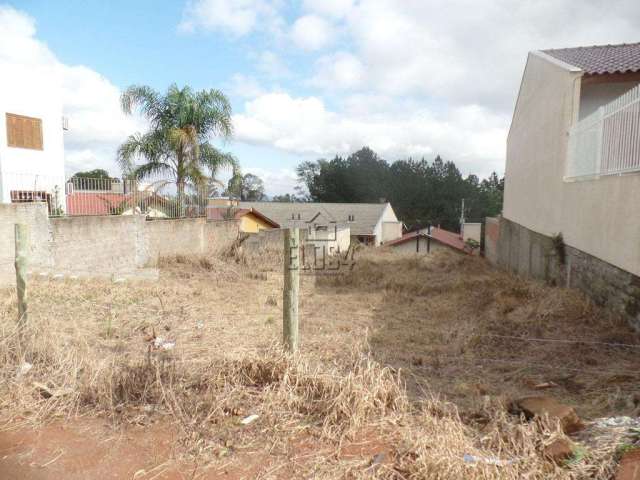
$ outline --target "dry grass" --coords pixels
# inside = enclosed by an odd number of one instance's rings
[[[637,372],[637,355],[624,349],[521,342],[485,334],[564,338],[579,337],[638,344],[628,327],[572,292],[548,288],[487,269],[482,260],[445,254],[427,259],[397,256],[386,252],[364,253],[350,274],[330,277],[302,277],[302,354],[289,356],[279,349],[281,277],[275,262],[262,263],[260,258],[222,259],[177,258],[163,262],[160,282],[117,284],[101,281],[32,281],[29,328],[18,332],[15,322],[15,299],[11,288],[0,293],[0,405],[5,423],[45,421],[58,416],[106,415],[115,422],[176,422],[186,451],[216,465],[236,448],[254,448],[271,461],[274,477],[312,476],[319,478],[547,479],[604,478],[614,463],[610,452],[594,453],[570,468],[554,466],[540,455],[543,447],[561,434],[556,424],[526,423],[508,415],[503,405],[509,396],[531,393],[531,382],[555,379],[559,385],[552,394],[576,405],[581,415],[627,413],[634,405],[616,404],[637,381],[637,376],[616,377],[610,370]],[[379,466],[344,457],[342,449],[363,438],[372,438],[391,453]],[[305,461],[289,465],[288,458],[274,454],[279,444],[289,451],[305,445],[312,450]],[[513,461],[499,466],[464,462],[464,454]],[[149,347],[153,335],[177,342],[169,352]],[[252,413],[260,416],[255,428],[241,426],[239,420]],[[24,361],[34,366],[27,374],[19,373]]]

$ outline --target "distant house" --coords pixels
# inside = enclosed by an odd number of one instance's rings
[[[66,122],[63,118],[61,92],[53,79],[39,77],[36,72],[26,70],[21,72],[20,67],[16,67],[19,71],[5,72],[0,76],[0,201],[4,203],[47,201],[51,210],[64,208],[64,191],[65,181],[63,131],[66,127]]]
[[[442,228],[433,227],[430,229],[423,229],[416,231],[407,233],[400,238],[386,242],[384,245],[392,248],[397,251],[408,253],[413,253],[426,254],[447,248],[466,253],[473,253],[466,245],[462,235],[442,229]]]
[[[279,202],[239,202],[239,208],[254,208],[283,227],[289,227],[310,228],[315,231],[339,231],[349,228],[351,240],[368,245],[378,246],[384,242],[402,237],[402,225],[389,203],[334,203],[300,202],[291,203]]]
[[[251,208],[243,208],[231,206],[216,206],[215,204],[207,206],[207,220],[212,221],[219,221],[235,219],[240,221],[239,228],[241,232],[250,233],[256,233],[262,230],[266,230],[276,228],[280,228],[278,224],[255,209]]]
[[[529,52],[508,138],[503,216],[496,232],[493,224],[487,240],[497,242],[493,260],[515,272],[581,288],[600,303],[609,305],[632,316],[640,327],[640,218],[637,211],[640,204],[640,43],[631,44],[568,48]]]

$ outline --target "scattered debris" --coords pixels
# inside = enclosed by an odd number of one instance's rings
[[[550,444],[544,448],[543,452],[544,456],[555,463],[560,464],[564,461],[572,457],[575,451],[575,447],[571,441],[566,438],[558,438]]]
[[[640,480],[640,447],[632,448],[624,453],[619,462],[615,477],[615,480]]]
[[[29,372],[33,367],[34,366],[30,363],[25,361],[19,366],[16,374],[16,378],[19,379],[21,378]]]
[[[169,350],[173,349],[176,345],[176,341],[174,340],[166,340],[162,337],[155,337],[153,340],[153,345],[155,349]]]
[[[533,388],[536,389],[540,390],[542,389],[546,389],[558,387],[558,386],[559,385],[554,382],[550,381],[548,382],[544,382],[534,385]]]
[[[583,429],[585,425],[580,419],[573,408],[562,404],[550,397],[542,396],[533,396],[520,399],[512,403],[511,407],[511,411],[516,414],[523,413],[528,420],[534,417],[542,417],[546,415],[551,418],[555,418],[559,419],[564,432],[567,434],[571,434]]]
[[[516,462],[516,460],[504,460],[494,457],[482,457],[469,454],[465,454],[463,457],[464,462],[470,464],[474,466],[479,463],[484,463],[490,465],[500,466],[504,466],[512,464]]]
[[[253,422],[259,418],[259,415],[255,414],[252,414],[242,419],[240,423],[244,425],[247,425]]]
[[[43,398],[47,399],[51,398],[55,398],[67,395],[73,393],[73,390],[69,388],[52,388],[45,384],[38,382],[34,382],[33,385],[38,391]]]

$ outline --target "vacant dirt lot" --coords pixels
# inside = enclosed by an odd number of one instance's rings
[[[543,392],[572,405],[582,418],[639,414],[640,340],[623,321],[594,306],[576,292],[550,288],[490,269],[483,260],[445,252],[428,258],[405,257],[382,251],[359,253],[354,271],[338,276],[303,276],[301,292],[301,353],[296,358],[281,353],[282,270],[273,256],[239,262],[235,259],[174,259],[164,264],[159,282],[115,282],[34,278],[31,283],[29,325],[23,332],[16,328],[15,296],[11,288],[0,292],[1,413],[4,427],[0,440],[0,478],[49,478],[116,478],[448,478],[607,478],[614,465],[614,452],[587,454],[579,463],[561,467],[546,461],[539,452],[561,434],[553,424],[526,424],[505,409],[512,398],[540,393],[541,383],[551,387]],[[464,455],[518,459],[502,466],[464,463]],[[259,417],[245,426],[241,421],[253,413]]]

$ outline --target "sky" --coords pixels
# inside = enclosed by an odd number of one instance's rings
[[[303,161],[349,154],[366,144],[388,161],[410,157],[432,159],[437,155],[455,162],[463,173],[485,177],[493,171],[503,174],[506,138],[528,50],[640,41],[640,3],[636,0],[533,0],[297,0],[199,0],[173,1],[23,0],[0,4],[0,65],[4,76],[16,62],[60,78],[64,112],[71,125],[65,136],[66,173],[105,167],[113,176],[120,173],[115,161],[116,148],[130,134],[147,128],[142,118],[124,116],[119,109],[119,93],[131,84],[146,84],[162,92],[172,83],[197,89],[219,88],[229,96],[233,107],[234,139],[218,145],[238,158],[244,172],[260,175],[269,195],[292,192],[296,183],[295,166]]]

